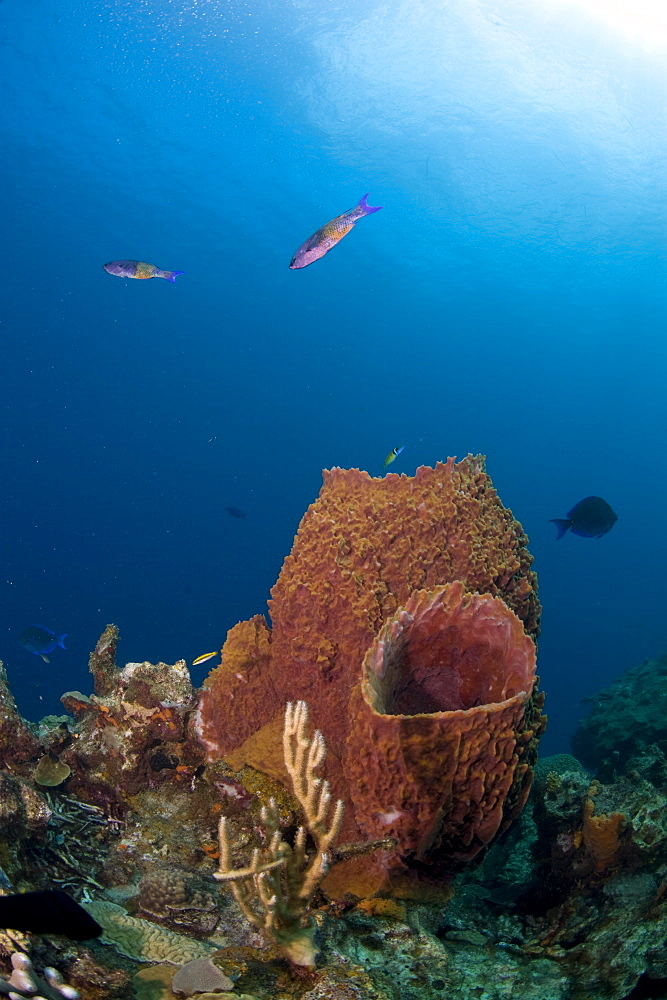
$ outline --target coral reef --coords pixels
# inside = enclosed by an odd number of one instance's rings
[[[24,723],[0,674],[0,893],[59,885],[81,902],[103,926],[102,938],[80,943],[57,936],[0,930],[0,993],[22,998],[107,1000],[425,1000],[466,996],[494,1000],[656,1000],[667,995],[667,769],[660,705],[667,658],[638,669],[601,695],[580,739],[594,776],[569,754],[535,762],[542,722],[535,673],[536,598],[521,530],[499,503],[477,459],[378,483],[358,472],[329,474],[322,495],[307,514],[273,594],[271,631],[261,616],[234,627],[204,693],[194,692],[184,663],[115,665],[118,629],[108,626],[90,657],[94,693],[67,692],[62,701],[70,714]],[[308,735],[303,707],[286,709],[281,699],[291,690],[307,690],[323,737]],[[327,740],[326,782],[319,776]]]
[[[106,787],[114,786],[123,792],[123,801],[117,800],[118,813],[124,812],[127,796],[148,788],[158,788],[164,783],[182,782],[202,763],[202,752],[186,737],[187,717],[193,706],[194,694],[187,669],[182,661],[174,665],[142,663],[129,663],[120,671],[113,665],[118,633],[116,626],[108,626],[90,657],[90,669],[95,681],[95,690],[103,693],[86,696],[78,692],[67,692],[61,699],[63,704],[77,719],[77,753],[73,753],[73,740],[58,752],[59,759],[73,770],[66,787],[73,794],[84,785],[89,795],[95,780]]]
[[[667,742],[667,654],[655,660],[647,660],[641,665],[629,670],[615,682],[592,698],[593,706],[589,714],[582,721],[573,739],[574,752],[587,766],[601,771],[601,776],[606,780],[617,772],[624,773],[632,758],[654,747],[664,747]],[[661,777],[667,780],[667,766]]]
[[[566,755],[538,761],[529,800],[517,820],[441,887],[439,866],[415,861],[431,878],[416,883],[406,898],[325,898],[317,888],[328,864],[350,857],[368,871],[374,867],[368,844],[336,845],[332,808],[318,776],[322,745],[307,735],[303,715],[258,735],[245,752],[260,759],[285,735],[284,754],[269,761],[272,775],[222,760],[208,761],[189,733],[196,702],[183,666],[141,664],[118,670],[102,646],[104,694],[66,696],[79,718],[50,718],[29,729],[36,743],[31,758],[7,755],[0,776],[0,891],[64,884],[104,925],[103,939],[74,944],[56,936],[0,932],[0,991],[28,998],[28,990],[8,986],[16,968],[30,976],[44,1000],[59,1000],[77,989],[84,1000],[181,1000],[188,996],[221,1000],[424,1000],[465,995],[497,1000],[520,996],[524,1000],[647,1000],[667,993],[667,787],[664,754],[654,743],[634,749],[624,768],[614,767],[607,778],[592,779],[576,758]],[[526,732],[539,727],[535,696],[528,694],[534,673],[533,643],[500,598],[470,594],[454,583],[408,599],[372,640],[366,660],[369,702],[381,695],[401,720],[469,712],[468,719],[520,699]],[[246,901],[258,916],[293,914],[292,934],[305,930],[311,961],[317,949],[317,966],[296,966],[272,927],[266,941],[214,879],[216,869],[263,886]],[[534,755],[534,735],[484,757],[489,766],[502,756],[518,770]],[[39,785],[35,767],[52,753],[72,770],[58,785]],[[528,788],[521,781],[500,812],[512,811]],[[449,633],[450,613],[457,624],[456,643],[439,643]],[[400,767],[411,749],[402,743],[392,766]],[[158,752],[173,766],[143,766]],[[451,707],[434,713],[432,700],[446,697]],[[405,681],[380,690],[392,673]],[[223,815],[223,836],[217,844],[214,831]],[[348,862],[333,864],[327,879]]]
[[[21,767],[27,761],[39,754],[40,745],[35,735],[18,711],[15,700],[10,692],[6,671],[0,660],[0,766],[11,769],[15,767]]]

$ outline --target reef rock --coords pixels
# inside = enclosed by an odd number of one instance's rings
[[[603,769],[605,779],[625,770],[631,758],[655,746],[664,746],[667,741],[667,654],[655,660],[647,660],[641,665],[631,669],[607,688],[598,693],[593,699],[593,706],[588,716],[582,720],[573,738],[573,745],[576,755],[589,767]],[[667,770],[663,767],[656,779],[658,783],[666,783]]]

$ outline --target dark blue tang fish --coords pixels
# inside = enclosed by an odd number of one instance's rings
[[[605,500],[596,496],[591,496],[585,498],[576,504],[568,513],[564,519],[551,519],[551,523],[556,524],[558,530],[557,539],[561,538],[568,529],[575,534],[584,537],[600,537],[610,531],[617,520],[617,515]]]
[[[47,654],[58,648],[66,649],[63,640],[67,637],[67,633],[57,636],[54,632],[49,629],[35,625],[31,625],[22,632],[19,638],[20,644],[27,650],[35,655],[41,656],[46,663],[50,662]]]
[[[63,890],[45,890],[0,896],[0,928],[42,934],[61,934],[78,941],[91,939],[99,936],[102,932],[102,928],[86,910]]]

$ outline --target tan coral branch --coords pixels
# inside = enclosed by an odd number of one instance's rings
[[[305,812],[305,823],[298,828],[293,846],[284,841],[280,829],[278,806],[273,798],[261,809],[260,818],[268,846],[254,849],[250,863],[243,868],[233,868],[226,818],[221,818],[218,829],[220,852],[219,869],[214,876],[221,881],[229,881],[238,904],[248,921],[263,932],[297,965],[314,965],[316,950],[313,939],[314,927],[310,911],[310,901],[328,868],[330,849],[339,832],[343,813],[343,802],[337,801],[327,827],[331,804],[329,784],[314,773],[325,759],[326,749],[321,733],[307,736],[308,708],[304,701],[286,705],[283,741],[285,764],[291,779],[294,794]],[[306,850],[308,833],[316,844],[311,859]]]

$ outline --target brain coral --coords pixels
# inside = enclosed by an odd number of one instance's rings
[[[285,701],[304,699],[310,704],[314,723],[322,731],[332,753],[342,755],[349,727],[348,696],[357,680],[364,655],[384,622],[418,589],[430,589],[458,579],[470,590],[501,597],[520,619],[530,636],[539,633],[539,610],[534,576],[523,530],[497,497],[481,456],[469,456],[457,464],[453,458],[432,468],[420,467],[414,477],[392,474],[376,480],[363,471],[335,469],[325,473],[322,490],[301,521],[290,555],[286,559],[270,599],[271,631],[260,615],[231,629],[219,665],[206,679],[197,714],[197,732],[213,758],[234,749],[283,710]]]
[[[123,908],[111,902],[99,899],[86,902],[85,907],[103,929],[100,940],[105,944],[111,944],[123,955],[140,962],[166,962],[181,966],[194,959],[211,955],[215,950],[216,946],[191,939],[143,919],[130,916]]]
[[[360,828],[371,837],[394,836],[401,854],[422,859],[436,846],[449,858],[470,859],[513,817],[505,813],[506,801],[513,784],[521,789],[513,798],[513,811],[523,804],[529,788],[530,770],[520,757],[533,734],[525,713],[535,682],[535,646],[512,611],[498,598],[467,593],[460,582],[430,591],[415,592],[406,605],[380,631],[365,657],[361,678],[349,702],[352,721],[344,765]]]

